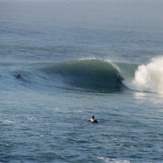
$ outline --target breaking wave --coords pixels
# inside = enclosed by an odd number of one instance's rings
[[[163,93],[163,66],[163,56],[158,58],[153,58],[148,64],[144,65],[140,65],[131,63],[127,63],[113,62],[108,60],[92,59],[83,59],[79,60],[69,61],[54,63],[32,63],[24,65],[24,64],[18,66],[14,63],[10,64],[0,63],[1,71],[1,82],[0,87],[5,88],[6,84],[8,84],[8,88],[14,86],[12,87],[17,88],[19,83],[22,87],[44,89],[52,90],[57,88],[68,89],[81,89],[85,91],[107,92],[110,93],[118,92],[126,90],[138,91]],[[21,78],[17,83],[17,79],[11,80],[11,76],[18,72],[22,73],[21,74]],[[9,73],[6,72],[9,71]]]
[[[163,93],[163,57],[159,57],[151,59],[150,63],[149,63],[146,65],[140,65],[135,73],[135,76],[133,80],[132,86],[135,90],[142,91],[152,92],[159,93]]]

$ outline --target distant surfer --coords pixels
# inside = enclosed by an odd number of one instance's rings
[[[15,76],[17,79],[21,78],[20,72],[15,75]]]
[[[98,123],[98,122],[93,115],[88,121],[92,123]]]

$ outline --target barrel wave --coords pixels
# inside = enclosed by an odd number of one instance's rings
[[[97,59],[82,59],[69,61],[59,62],[32,63],[21,64],[15,63],[0,63],[1,69],[1,85],[0,83],[1,90],[5,89],[9,89],[22,88],[45,90],[49,90],[56,91],[57,87],[59,90],[63,89],[86,91],[111,93],[131,90],[132,91],[163,93],[163,89],[162,85],[163,79],[162,80],[163,71],[162,67],[163,61],[163,57],[153,58],[147,65],[142,65],[131,63],[112,62],[112,61]],[[20,72],[21,76],[20,80],[15,78],[15,74]]]
[[[98,92],[118,92],[122,90],[124,86],[122,82],[123,80],[117,67],[110,61],[105,61],[98,59],[81,59],[77,60],[61,62],[57,62],[35,63],[28,63],[24,64],[13,63],[7,64],[3,63],[1,64],[2,72],[6,72],[1,74],[1,85],[2,89],[14,89],[18,87],[21,88],[25,87],[25,88],[29,89],[50,90],[54,91],[58,88],[61,89],[78,90]],[[19,80],[14,76],[18,73],[22,74]]]
[[[61,77],[62,81],[70,86],[75,86],[76,88],[80,88],[89,91],[113,92],[121,91],[123,88],[122,80],[123,80],[119,72],[114,65],[110,62],[100,60],[96,59],[86,59],[84,60],[69,61],[61,63],[50,64],[42,69],[47,74],[50,76],[55,78],[57,74],[57,76]]]

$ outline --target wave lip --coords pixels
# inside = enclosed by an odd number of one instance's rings
[[[70,61],[68,62],[60,63],[52,65],[46,68],[46,72],[50,73],[51,74],[56,74],[60,75],[63,79],[63,81],[72,86],[73,86],[87,90],[92,91],[111,92],[119,92],[122,88],[123,86],[121,77],[118,70],[114,67],[112,63],[96,59],[88,59],[84,60]]]

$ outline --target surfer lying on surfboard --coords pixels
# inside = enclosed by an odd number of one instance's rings
[[[98,122],[93,115],[88,121],[92,123],[98,123]]]

